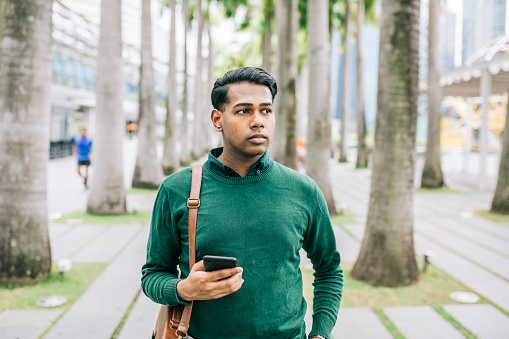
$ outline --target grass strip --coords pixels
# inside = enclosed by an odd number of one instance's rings
[[[351,231],[343,225],[335,225],[333,226],[338,227],[340,228],[351,237],[358,242],[362,242],[358,239],[357,239],[353,233],[351,233]]]
[[[382,308],[372,308],[373,312],[375,313],[382,323],[388,330],[395,339],[406,339],[406,338],[398,329],[385,313]]]
[[[331,218],[331,222],[336,225],[341,226],[343,226],[350,223],[356,223],[355,219],[357,216],[355,213],[348,209],[346,209]]]
[[[111,338],[112,339],[116,339],[119,335],[122,329],[130,315],[136,303],[141,292],[141,289],[136,295],[134,299],[130,305],[128,309],[121,320],[119,324],[115,330]]]
[[[151,217],[151,211],[128,211],[127,213],[120,215],[97,215],[91,214],[85,211],[79,210],[81,211],[75,211],[64,215],[58,219],[53,222],[58,223],[65,223],[72,219],[80,219],[81,223],[90,224],[131,224],[132,222],[136,222],[145,225],[150,221]]]
[[[41,298],[53,295],[61,295],[67,298],[67,304],[52,308],[67,311],[72,305],[93,282],[103,271],[107,267],[107,263],[74,263],[70,271],[65,273],[64,277],[60,277],[55,265],[53,262],[51,273],[49,277],[34,285],[16,286],[6,286],[0,287],[0,312],[9,309],[48,309],[44,307],[38,306],[36,302]]]
[[[374,287],[364,282],[351,278],[351,274],[352,264],[346,263],[342,265],[344,276],[343,296],[341,303],[341,308],[356,307],[379,308],[386,307],[407,306],[430,305],[438,305],[461,304],[449,298],[450,293],[457,291],[462,291],[476,293],[466,286],[452,277],[444,271],[433,265],[430,266],[427,273],[421,273],[420,281],[412,285],[393,288],[385,287]],[[302,269],[304,295],[308,304],[312,305],[313,291],[312,285],[314,278],[312,269]],[[481,297],[480,303],[489,303],[489,301]]]
[[[129,194],[149,194],[154,195],[152,194],[157,194],[158,190],[159,189],[155,189],[141,188],[131,187],[130,189],[126,190],[126,193]]]
[[[443,186],[445,187],[437,188],[424,188],[420,187],[416,188],[416,193],[465,193],[462,191],[458,191],[460,190],[453,189],[447,186]]]
[[[432,305],[432,306],[437,313],[438,313],[461,333],[465,338],[470,339],[478,339],[478,337],[473,334],[464,327],[451,315],[441,306],[439,305]]]
[[[509,215],[493,213],[489,210],[476,210],[474,213],[479,216],[489,220],[492,221],[499,223],[509,223]]]

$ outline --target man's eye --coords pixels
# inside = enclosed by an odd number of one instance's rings
[[[272,110],[270,109],[265,109],[264,108],[263,113],[269,114],[272,113]]]
[[[243,110],[239,110],[238,113],[240,114],[244,114],[248,113],[248,110],[246,109],[241,109]]]

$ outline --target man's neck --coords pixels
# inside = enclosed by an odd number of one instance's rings
[[[230,167],[238,173],[241,177],[245,177],[254,164],[263,156],[263,154],[247,159],[241,159],[230,154],[227,154],[223,149],[223,152],[217,159],[224,164]]]

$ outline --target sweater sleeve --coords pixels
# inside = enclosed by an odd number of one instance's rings
[[[312,329],[309,336],[320,335],[326,338],[331,338],[331,333],[336,321],[342,295],[343,281],[343,272],[340,266],[340,255],[337,249],[334,233],[330,219],[325,199],[319,188],[315,184],[315,199],[316,203],[304,240],[303,247],[306,251],[308,257],[311,261],[315,270],[314,274],[313,321]]]
[[[157,303],[173,306],[186,303],[178,298],[176,286],[179,281],[177,268],[181,249],[180,239],[178,231],[174,223],[171,222],[171,214],[169,201],[170,197],[163,184],[160,188],[154,205],[147,248],[147,253],[146,262],[142,268],[142,288],[145,294],[152,300]]]

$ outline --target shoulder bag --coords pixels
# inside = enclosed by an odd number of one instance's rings
[[[192,310],[193,302],[186,306],[182,312],[180,305],[174,306],[162,305],[160,309],[155,328],[152,334],[152,339],[182,339],[187,338],[187,334]],[[202,176],[202,165],[194,165],[192,168],[192,179],[190,195],[187,201],[187,206],[189,210],[188,215],[189,252],[189,263],[190,271],[195,263],[196,257],[196,229],[198,210],[200,203],[200,195]]]

